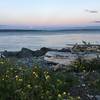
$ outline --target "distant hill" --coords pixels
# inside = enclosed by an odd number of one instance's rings
[[[42,27],[34,27],[26,26],[22,26],[8,25],[0,25],[0,32],[10,31],[14,32],[12,31],[97,31],[95,30],[100,31],[100,26],[89,26],[75,27],[52,27],[48,28]]]

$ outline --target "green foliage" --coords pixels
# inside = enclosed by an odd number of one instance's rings
[[[65,71],[62,71],[54,72],[50,70],[46,69],[42,69],[38,67],[29,68],[27,67],[20,66],[16,66],[12,64],[8,61],[6,60],[2,60],[1,58],[0,63],[0,100],[63,100],[68,98],[68,100],[78,100],[76,99],[75,99],[69,95],[69,91],[70,87],[72,87],[78,84],[78,80],[73,76],[74,75]]]
[[[100,68],[100,61],[96,59],[94,59],[90,61],[82,59],[77,59],[75,63],[71,66],[75,70],[71,70],[71,72],[69,72],[66,70],[60,70],[55,72],[55,71],[48,69],[43,69],[39,66],[29,67],[21,66],[17,66],[10,62],[9,60],[5,59],[0,59],[0,100],[80,100],[81,98],[81,96],[77,95],[73,97],[70,95],[70,91],[72,87],[76,87],[84,83],[87,86],[85,87],[89,90],[87,91],[92,94],[96,92],[97,93],[99,93],[100,91],[100,72],[99,74]],[[83,83],[80,83],[80,77],[79,76],[74,74],[76,72],[80,73],[78,74],[85,72],[84,75],[84,80],[81,80]],[[86,73],[90,72],[89,73],[89,74]]]
[[[86,60],[80,58],[78,59],[77,59],[75,63],[74,62],[73,67],[74,71],[78,73],[78,75],[81,75],[83,77],[81,78],[80,79],[82,84],[85,84],[85,89],[87,89],[88,93],[88,94],[96,96],[96,95],[100,95],[100,59]]]
[[[91,71],[96,70],[100,71],[100,59],[97,59],[87,60],[79,58],[79,59],[76,60],[73,65],[73,68],[75,71],[82,72],[85,70],[86,71]]]

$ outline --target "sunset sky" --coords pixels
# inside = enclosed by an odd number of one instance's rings
[[[100,24],[100,0],[0,0],[0,25],[12,25],[10,24],[19,25],[42,25],[46,26],[53,25],[75,25],[80,24],[78,25],[89,24]]]

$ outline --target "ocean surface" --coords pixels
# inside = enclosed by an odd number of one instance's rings
[[[67,44],[83,43],[82,42],[83,40],[89,42],[97,44],[100,44],[100,31],[68,31],[60,32],[62,31],[58,32],[36,32],[32,31],[34,32],[0,32],[0,51],[8,50],[9,51],[16,51],[21,50],[22,47],[28,48],[33,50],[40,49],[42,47],[59,48],[59,49],[67,46]]]

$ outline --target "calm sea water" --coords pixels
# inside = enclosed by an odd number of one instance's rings
[[[0,51],[6,50],[10,51],[14,51],[19,50],[23,47],[25,47],[33,50],[36,49],[40,49],[42,47],[46,47],[59,48],[66,47],[66,44],[69,44],[82,43],[82,40],[93,43],[100,44],[100,31],[83,31],[73,32],[75,31],[70,32],[66,31],[68,32],[0,32]]]

